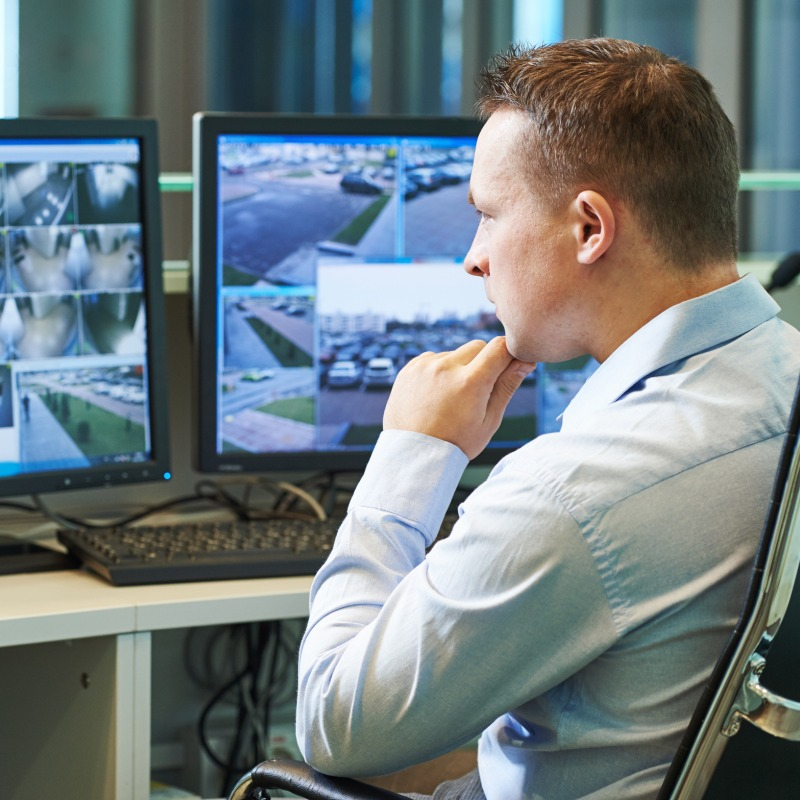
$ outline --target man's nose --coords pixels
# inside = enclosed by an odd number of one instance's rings
[[[464,268],[467,274],[479,277],[483,277],[489,273],[489,267],[488,250],[485,244],[485,238],[480,227],[476,233],[471,246],[464,260]]]

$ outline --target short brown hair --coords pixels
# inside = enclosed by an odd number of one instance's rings
[[[502,107],[523,110],[530,121],[531,139],[526,149],[537,185],[533,188],[557,201],[578,187],[606,191],[625,203],[649,235],[655,247],[675,266],[696,271],[705,264],[736,257],[736,209],[739,174],[737,145],[733,126],[722,109],[709,82],[697,70],[653,48],[621,40],[598,38],[566,41],[534,48],[514,47],[497,57],[481,76],[478,112],[485,118]]]

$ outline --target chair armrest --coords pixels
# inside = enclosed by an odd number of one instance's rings
[[[258,789],[284,789],[308,800],[406,800],[401,795],[348,778],[329,776],[319,772],[303,762],[287,759],[266,760],[255,767],[240,780],[230,795],[228,800],[254,800],[265,795],[256,793]]]
[[[756,727],[776,737],[793,741],[800,741],[800,703],[787,699],[772,692],[760,683],[760,677],[766,666],[766,659],[758,653],[751,655],[746,673],[738,695],[734,701],[722,732],[727,736],[733,736],[738,732],[742,719],[746,720]]]

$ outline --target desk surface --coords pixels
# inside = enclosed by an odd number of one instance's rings
[[[85,570],[69,570],[0,576],[0,647],[125,633],[259,620],[307,617],[311,576],[115,587]]]

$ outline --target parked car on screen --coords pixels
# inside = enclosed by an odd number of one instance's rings
[[[275,374],[274,370],[262,368],[263,369],[251,369],[242,374],[241,380],[249,382],[258,382],[273,378]]]
[[[390,388],[393,384],[396,374],[396,368],[391,358],[379,357],[372,359],[368,362],[363,375],[363,384],[365,388]]]
[[[413,170],[409,172],[407,177],[411,178],[417,185],[420,191],[431,192],[440,188],[443,184],[443,180],[439,170],[425,167]]]
[[[341,178],[340,185],[344,191],[352,193],[371,194],[381,194],[383,191],[383,187],[371,178],[359,173],[347,173]]]
[[[132,387],[130,387],[124,398],[125,401],[130,403],[139,405],[146,403],[147,395],[143,389],[139,389]]]
[[[327,385],[332,388],[351,388],[359,385],[361,381],[361,369],[354,361],[338,361],[333,364],[328,371],[327,376]]]
[[[419,195],[420,187],[411,174],[407,172],[408,173],[403,174],[401,184],[401,193],[404,200],[409,200]]]
[[[463,181],[468,180],[471,174],[471,164],[453,163],[440,167],[437,171],[441,179],[442,183],[449,185],[461,183]]]

